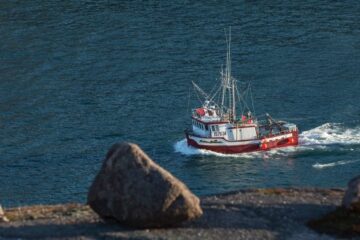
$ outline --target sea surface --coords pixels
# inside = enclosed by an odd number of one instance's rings
[[[99,169],[107,151],[114,142],[127,141],[138,143],[153,159],[183,181],[197,194],[204,195],[249,188],[282,187],[345,187],[348,181],[360,173],[360,1],[314,0],[294,1],[85,1],[1,1],[0,9],[0,203],[5,206],[85,201],[88,188]],[[209,92],[217,82],[221,67],[225,62],[226,48],[225,31],[232,26],[232,73],[238,80],[252,83],[255,113],[260,116],[267,112],[275,118],[290,121],[298,125],[301,132],[300,146],[259,153],[224,155],[189,148],[185,142],[183,130],[190,126],[190,110],[200,104],[191,92],[191,80]]]

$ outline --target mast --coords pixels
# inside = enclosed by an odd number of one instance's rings
[[[233,121],[237,120],[236,119],[236,107],[235,84],[235,80],[231,75],[231,27],[229,27],[229,37],[227,42],[228,44],[227,54],[227,58],[226,67],[227,67],[226,71],[227,85],[229,89],[229,107],[231,110],[231,116]]]
[[[221,109],[223,109],[224,105],[226,105],[226,109],[228,109],[229,116],[232,121],[236,120],[236,87],[235,88],[236,81],[231,75],[231,27],[229,27],[229,35],[225,34],[226,38],[227,46],[226,63],[225,74],[222,70],[221,72],[222,80],[222,90],[221,105]],[[223,113],[222,111],[221,116]],[[228,98],[227,100],[225,99]]]
[[[221,109],[221,118],[223,115],[223,109],[225,101],[226,89],[226,76],[224,74],[223,67],[221,70],[221,78],[222,94],[221,107],[220,111]]]
[[[229,78],[229,82],[231,81],[232,99],[232,118],[234,122],[236,119],[236,107],[235,84],[235,80],[231,75],[231,27],[229,27],[229,35],[228,52],[228,66]]]

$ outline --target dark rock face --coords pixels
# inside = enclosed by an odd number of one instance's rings
[[[194,219],[201,216],[202,212],[199,199],[194,195],[190,191],[184,184],[151,160],[137,145],[129,143],[117,143],[111,147],[104,161],[101,169],[90,188],[88,195],[88,203],[94,211],[104,218],[114,218],[119,221],[128,225],[138,227],[159,227],[175,225],[183,221]]]
[[[348,183],[348,187],[345,193],[344,197],[342,201],[342,206],[343,206],[348,209],[353,208],[355,207],[360,209],[360,176],[358,176],[354,178]]]

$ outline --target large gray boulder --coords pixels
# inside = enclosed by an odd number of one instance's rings
[[[131,226],[140,227],[157,227],[172,226],[184,221],[194,219],[201,216],[202,212],[199,199],[180,181],[150,159],[137,145],[129,143],[117,143],[111,147],[107,154],[100,171],[91,186],[88,195],[88,203],[91,208],[103,218],[114,218],[120,222]]]
[[[355,209],[360,210],[360,176],[358,176],[350,180],[349,184],[348,182],[348,187],[343,198],[342,203],[343,207],[347,208],[348,209],[352,209],[357,208]]]

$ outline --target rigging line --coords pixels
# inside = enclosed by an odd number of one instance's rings
[[[217,90],[212,94],[209,95],[211,96],[209,100],[210,102],[213,101],[214,98],[219,95],[220,89],[221,91],[221,85],[218,89],[217,87]]]
[[[248,83],[246,86],[246,91],[245,89],[246,93],[246,99],[248,100],[249,99],[249,95],[250,89]],[[249,110],[251,110],[251,108],[247,105]]]
[[[245,98],[243,93],[241,97],[242,98],[240,98],[243,105],[243,113],[244,113],[248,110],[249,110],[246,100],[246,96]]]
[[[236,86],[236,90],[238,98],[238,102],[239,100],[240,104],[244,104],[245,105],[241,105],[242,109],[242,113],[243,113],[246,107],[245,104],[246,106],[246,101],[243,99],[242,94],[240,94],[237,84]]]
[[[256,111],[255,110],[253,98],[251,86],[251,83],[249,83],[249,87],[251,100],[253,110],[254,114],[255,117],[256,115]]]
[[[189,85],[188,94],[188,102],[186,112],[186,114],[191,114],[190,109],[190,104],[191,90],[190,86]]]
[[[238,99],[240,100],[238,100],[240,104],[241,109],[241,113],[243,116],[245,109],[245,107],[242,101],[241,100],[241,93],[240,95],[239,91],[237,87],[236,90],[238,95]]]
[[[250,109],[246,101],[246,95],[245,98],[239,93],[239,89],[237,88],[236,88],[239,98],[240,96],[240,100],[244,105],[243,111],[244,110],[245,112],[245,109],[250,110]],[[246,90],[243,91],[246,92]]]
[[[210,101],[211,101],[217,96],[221,89],[222,88],[218,88],[218,89],[213,95],[210,99]],[[217,104],[216,103],[216,105],[217,105]]]
[[[209,99],[208,93],[207,95],[193,80],[192,83],[195,88],[205,99]]]
[[[199,93],[196,88],[194,89],[195,91],[194,90],[196,97],[197,97],[199,102],[202,103],[203,101],[199,95]],[[194,85],[194,82],[193,83]]]
[[[243,105],[241,99],[241,95],[239,91],[238,86],[239,85],[235,84],[235,88],[237,95],[238,101],[240,104],[241,115],[243,115],[244,106]]]
[[[203,102],[201,98],[197,92],[195,91],[197,97],[199,102],[202,103]]]
[[[219,94],[218,93],[217,101],[215,102],[220,102],[221,95]],[[218,107],[219,107],[219,106],[218,105]]]
[[[214,91],[215,91],[216,93],[217,89],[216,91],[214,90],[217,88],[217,84],[215,84],[215,85],[210,92],[209,95],[212,96]]]

